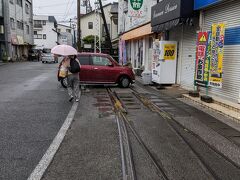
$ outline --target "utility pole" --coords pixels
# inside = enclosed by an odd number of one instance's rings
[[[112,53],[112,44],[110,35],[106,20],[102,4],[102,0],[98,0],[99,2],[101,12],[104,25],[104,27],[106,34],[106,42],[109,48],[110,52],[111,55]]]
[[[80,9],[81,7],[80,0],[77,0],[77,37],[78,35],[77,40],[77,48],[80,53],[81,51],[81,31],[80,16],[81,16],[80,13],[81,13]]]

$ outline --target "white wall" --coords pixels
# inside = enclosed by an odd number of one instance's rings
[[[119,0],[118,3],[119,3],[118,8],[119,17],[118,20],[118,33],[120,34],[135,28],[139,26],[147,23],[151,21],[151,7],[157,3],[157,0],[143,0],[143,10],[144,16],[142,17],[129,17],[128,13],[126,12],[130,12],[126,10],[128,10],[128,1],[123,0]]]
[[[34,44],[37,46],[35,47],[41,49],[44,48],[52,48],[58,44],[56,42],[58,41],[57,34],[53,29],[55,29],[54,24],[54,22],[49,22],[48,20],[48,16],[34,16],[34,20],[46,20],[46,25],[41,26],[44,28],[34,28],[34,31],[37,31],[38,34],[46,34],[46,39],[34,39]]]
[[[89,35],[96,35],[100,34],[96,31],[97,28],[95,26],[95,18],[96,20],[95,13],[93,12],[91,13],[90,13],[81,17],[81,24],[82,38],[83,38]],[[111,16],[112,16],[110,12],[111,8],[111,5],[107,5],[109,6],[104,7],[104,11],[107,24],[110,24],[110,28],[109,30],[111,38],[112,39],[114,39],[118,37],[117,26],[111,20]],[[93,22],[93,29],[88,29],[88,22]],[[102,30],[103,22],[102,18],[100,18],[101,30],[101,36],[102,34]]]

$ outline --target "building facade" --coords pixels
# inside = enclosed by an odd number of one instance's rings
[[[59,44],[58,40],[57,23],[57,22],[54,16],[39,15],[35,15],[33,16],[34,22],[34,40],[35,48],[37,49],[50,48],[50,49]]]
[[[77,35],[75,28],[65,25],[61,24],[58,24],[57,27],[58,36],[58,40],[59,44],[64,44],[72,46],[75,46],[76,42],[76,33]],[[76,26],[75,23],[74,25]]]
[[[0,50],[1,48],[0,55],[0,62],[3,61],[5,55],[3,54],[6,54],[6,45],[5,36],[4,23],[3,8],[3,0],[0,0]]]
[[[88,36],[92,35],[94,36],[95,35],[99,36],[100,34],[100,39],[101,41],[105,41],[106,32],[105,31],[103,21],[101,17],[96,17],[95,11],[93,11],[91,12],[81,16],[81,39],[83,39]],[[118,38],[117,25],[112,17],[111,9],[113,5],[113,4],[110,3],[102,7],[104,11],[104,12],[108,28],[110,35],[110,39],[115,41]],[[92,49],[94,48],[93,45],[89,46],[89,44],[85,44],[85,46],[83,42],[83,48],[86,49]],[[98,20],[99,26],[99,28],[96,28],[96,20]]]
[[[224,50],[223,63],[222,84],[222,88],[210,87],[209,90],[209,94],[214,97],[222,98],[229,101],[233,102],[240,103],[240,80],[239,76],[240,70],[240,19],[240,1],[236,0],[211,0],[207,1],[195,0],[194,8],[196,11],[200,11],[200,27],[201,31],[210,31],[213,24],[224,23],[226,28],[225,31]],[[205,88],[201,88],[201,93],[205,92]]]
[[[138,6],[142,8],[135,10],[132,1],[119,0],[118,13],[119,11],[118,26],[118,32],[120,36],[119,51],[119,58],[121,63],[124,64],[131,61],[133,67],[136,71],[141,70],[141,71],[146,70],[151,71],[151,61],[152,45],[152,41],[154,36],[151,30],[151,7],[158,2],[155,0],[151,0],[149,1],[143,0],[141,6]]]
[[[26,58],[28,54],[28,50],[34,45],[33,40],[33,11],[32,0],[11,0],[7,1],[3,1],[4,11],[3,10],[5,29],[4,27],[5,34],[5,38],[7,42],[6,45],[6,51],[9,57],[13,60],[17,60],[26,59]]]
[[[152,30],[155,34],[155,37],[153,41],[159,40],[170,41],[174,41],[177,43],[176,56],[177,56],[176,63],[177,64],[175,72],[168,72],[177,74],[176,75],[175,83],[178,84],[185,89],[190,90],[194,90],[194,76],[195,68],[196,46],[196,42],[197,32],[199,29],[199,25],[198,21],[199,17],[197,12],[196,14],[193,9],[194,4],[194,0],[163,0],[152,7],[151,12],[151,22]],[[154,63],[152,64],[154,70],[158,65],[160,60],[159,59]],[[163,76],[159,78],[164,78]]]

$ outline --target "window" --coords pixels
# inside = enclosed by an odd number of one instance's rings
[[[26,25],[26,33],[29,34],[30,34],[30,29],[29,25]]]
[[[71,29],[66,29],[66,32],[71,33]]]
[[[43,20],[42,23],[44,25],[46,25],[46,20]]]
[[[17,4],[22,7],[22,0],[17,0]]]
[[[12,18],[10,18],[11,29],[15,29],[15,20]]]
[[[106,33],[105,28],[103,23],[102,28],[103,28],[102,31],[102,36],[106,36]],[[110,30],[110,24],[107,24],[108,31],[111,31]],[[111,32],[109,32],[109,33],[110,33]]]
[[[34,35],[37,35],[37,31],[34,31]]]
[[[14,4],[14,1],[12,0],[9,1],[11,2],[9,3]]]
[[[24,29],[23,24],[23,22],[17,21],[17,28],[21,30],[23,30]]]
[[[93,22],[88,22],[88,29],[93,29]]]
[[[34,28],[42,28],[42,21],[40,20],[34,20]]]
[[[81,65],[90,65],[90,61],[89,56],[79,56],[77,57],[80,62]]]
[[[93,65],[100,66],[107,66],[112,63],[110,61],[108,58],[104,57],[96,56],[92,56],[92,61]]]
[[[58,31],[60,34],[61,30],[62,29],[57,29],[57,33]]]
[[[42,39],[42,34],[34,34],[34,39]]]
[[[26,2],[25,6],[25,10],[26,14],[29,14],[30,12],[30,8],[28,4]]]
[[[43,34],[43,39],[46,39],[46,34]]]

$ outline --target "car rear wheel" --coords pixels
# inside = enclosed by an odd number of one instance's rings
[[[128,77],[124,76],[120,78],[119,85],[124,88],[125,88],[129,87],[130,83],[130,81]]]
[[[63,78],[60,80],[61,84],[64,88],[67,88],[67,77],[66,77],[64,78]]]

